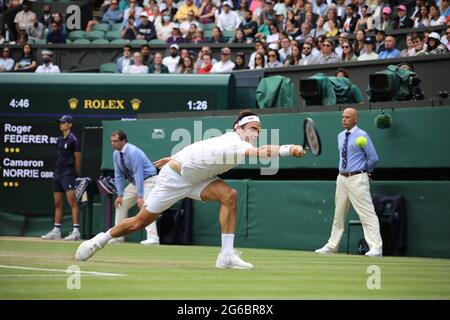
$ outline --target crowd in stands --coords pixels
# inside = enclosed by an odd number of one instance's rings
[[[450,11],[449,0],[397,0],[393,1],[375,0],[179,0],[103,0],[101,18],[88,22],[85,33],[92,33],[99,30],[100,26],[118,26],[117,37],[141,46],[140,52],[132,53],[132,46],[125,46],[123,55],[117,63],[117,72],[128,73],[204,73],[227,72],[232,70],[270,68],[384,59],[446,53],[450,50]],[[70,35],[61,13],[53,12],[50,4],[45,5],[39,19],[30,9],[29,0],[23,0],[22,7],[14,19],[17,35],[14,43],[23,45],[44,38],[48,44],[69,42]],[[396,38],[391,34],[394,30],[419,27],[421,31],[408,33],[406,37],[406,49],[398,48]],[[3,48],[0,64],[0,71],[16,69],[19,62],[12,61],[7,47]],[[247,61],[243,52],[231,52],[228,43],[252,44],[256,48]],[[161,53],[150,56],[150,45],[156,40],[169,45],[168,55],[164,57]],[[215,60],[211,53],[210,44],[223,44],[219,61]],[[197,52],[182,48],[185,43],[203,45]],[[436,26],[448,26],[443,33],[433,30],[422,32]],[[6,6],[15,6],[19,1],[5,1]],[[5,42],[4,35],[0,35],[0,42]]]

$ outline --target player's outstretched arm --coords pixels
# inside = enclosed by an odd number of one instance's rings
[[[265,145],[258,148],[251,148],[246,151],[245,155],[249,157],[261,157],[265,158],[282,157],[289,156],[298,157],[302,157],[306,155],[306,151],[299,145],[284,145],[280,146],[276,145]]]

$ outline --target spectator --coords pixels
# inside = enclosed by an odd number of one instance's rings
[[[212,31],[212,36],[209,40],[209,43],[217,43],[215,44],[221,43],[225,43],[227,42],[225,38],[224,38],[220,29],[221,28],[215,27],[214,27]]]
[[[413,20],[420,17],[421,15],[422,7],[425,6],[424,1],[425,0],[416,0],[415,3],[416,4],[415,7],[411,8],[409,12],[408,11],[408,16]]]
[[[300,36],[296,37],[295,40],[300,41],[302,41],[306,39],[307,37],[312,36],[311,33],[311,24],[310,26],[309,22],[304,22],[301,26],[301,32],[302,32]]]
[[[302,50],[302,54],[301,59],[298,63],[298,65],[310,65],[315,63],[316,58],[312,53],[314,48],[312,44],[310,43],[305,42],[303,45]]]
[[[364,41],[366,37],[366,35],[364,31],[362,30],[357,30],[355,36],[355,38],[353,44],[353,49],[356,56],[359,56],[364,53]]]
[[[406,37],[406,42],[407,48],[401,51],[400,56],[401,57],[408,57],[415,56],[416,54],[413,41],[413,36],[412,34],[408,34]]]
[[[327,5],[326,1],[322,0],[314,0],[313,2],[312,0],[313,8],[313,12],[319,16],[325,16],[328,9],[328,5]]]
[[[245,16],[242,22],[239,27],[244,33],[246,38],[249,39],[253,39],[257,31],[258,27],[257,23],[252,19],[253,14],[251,10],[246,10]],[[253,0],[252,3],[254,2]]]
[[[194,24],[197,28],[199,25],[199,23],[195,20],[195,16],[194,11],[191,10],[188,14],[187,17],[187,19],[180,23],[180,29],[181,33],[185,38],[188,33],[190,29],[192,24]]]
[[[335,49],[336,54],[341,57],[343,52],[343,48],[342,46],[344,42],[348,42],[349,41],[349,37],[348,33],[344,32],[342,32],[339,36],[338,40],[339,44]]]
[[[441,39],[440,35],[436,32],[431,32],[428,37],[427,54],[443,54],[448,52],[447,47],[443,44],[441,43]]]
[[[147,44],[145,44],[141,46],[140,49],[142,64],[148,66],[153,63],[154,56],[150,54],[150,46]]]
[[[117,71],[118,73],[122,73],[123,68],[128,66],[133,63],[132,62],[131,54],[132,48],[130,45],[125,45],[123,48],[123,56],[117,59]]]
[[[232,6],[232,4],[228,2],[228,0],[222,3],[222,11],[218,16],[216,22],[221,31],[232,31],[236,30],[239,26],[241,22],[241,20],[239,16],[236,12],[231,10]]]
[[[284,66],[293,66],[300,65],[300,62],[302,58],[302,55],[299,47],[297,46],[299,45],[294,45],[289,49],[291,49],[291,53],[287,58],[284,63]],[[310,45],[308,44],[305,45],[310,48]]]
[[[235,35],[232,41],[232,43],[238,43],[243,44],[247,43],[246,37],[241,29],[236,29]]]
[[[334,8],[331,6],[329,6],[329,8],[328,12],[327,13],[331,10],[330,9],[334,9],[337,20],[341,20],[345,17],[346,7],[346,3],[348,3],[347,1],[343,0],[336,0],[336,5]]]
[[[180,61],[181,63],[177,68],[177,72],[175,73],[184,74],[193,74],[194,72],[194,64],[192,58],[188,55],[183,57],[182,57]]]
[[[292,47],[291,49],[289,38],[285,36],[281,39],[280,44],[281,42],[281,49],[279,49],[278,54],[279,52],[280,61],[281,63],[285,63],[285,62],[292,52]]]
[[[178,65],[180,61],[179,50],[179,46],[176,44],[172,44],[169,48],[169,56],[168,56],[163,59],[162,63],[168,67],[170,73],[175,73],[177,65]]]
[[[376,60],[378,59],[378,55],[375,51],[374,53],[375,47],[375,41],[370,38],[366,38],[364,44],[364,49],[365,53],[360,55],[358,58],[358,61],[365,61],[372,60]]]
[[[263,42],[258,39],[255,42],[255,50],[250,56],[248,65],[249,69],[254,69],[255,65],[255,58],[257,53],[259,52],[265,55],[265,51]]]
[[[17,61],[14,67],[14,71],[34,72],[37,66],[37,62],[32,53],[31,45],[29,44],[28,44],[23,45],[23,46],[21,55]]]
[[[49,3],[45,3],[43,6],[43,14],[39,20],[39,21],[44,27],[45,31],[47,31],[51,28],[50,27],[52,20],[51,6]]]
[[[413,20],[408,17],[407,14],[407,10],[405,6],[403,5],[399,5],[397,8],[398,21],[397,23],[398,29],[411,28],[415,25],[414,24]]]
[[[128,19],[130,15],[133,15],[135,17],[140,17],[141,12],[142,14],[143,8],[138,4],[137,4],[136,0],[129,0],[129,7],[124,10],[123,19],[123,20]]]
[[[250,69],[265,69],[266,57],[263,53],[257,52],[255,56],[255,63],[253,67],[254,68],[250,67]]]
[[[445,43],[447,48],[450,52],[450,25],[448,28],[447,26],[446,32],[446,36],[443,36],[441,39],[441,41],[444,45]]]
[[[325,21],[323,17],[319,17],[316,22],[316,28],[312,29],[310,33],[314,38],[316,38],[321,35],[324,35],[328,32],[324,29],[324,25]]]
[[[363,31],[366,33],[372,30],[374,27],[373,21],[370,15],[371,15],[371,9],[367,5],[363,5],[361,9],[361,17],[357,22],[355,30],[358,31]]]
[[[380,53],[379,55],[379,59],[388,59],[399,58],[400,56],[400,52],[396,47],[395,49],[396,42],[395,38],[392,36],[387,36],[385,39],[385,50]]]
[[[43,50],[42,53],[42,65],[41,65],[37,68],[35,72],[38,73],[60,73],[60,70],[58,66],[53,64],[52,62],[52,58],[53,54],[51,51],[47,50]]]
[[[235,66],[235,65],[231,60],[231,51],[229,48],[225,47],[221,49],[221,60],[215,64],[213,66],[210,72],[213,73],[228,73],[232,71]]]
[[[135,25],[135,19],[133,15],[132,15],[127,18],[127,23],[126,27],[122,30],[121,34],[121,38],[124,39],[129,40],[133,40],[137,38],[138,33],[137,29]]]
[[[434,3],[430,5],[430,14],[429,12],[430,26],[432,26],[445,25],[446,21],[446,19],[445,17],[440,15],[440,11],[438,6]]]
[[[352,3],[346,6],[345,16],[344,19],[342,19],[340,28],[342,32],[353,33],[355,30],[359,17],[357,14],[355,17],[355,7]]]
[[[172,31],[174,26],[174,24],[171,20],[170,12],[168,11],[163,11],[162,16],[162,24],[159,26],[155,26],[157,31],[157,38],[163,40],[167,41],[168,38],[172,35]]]
[[[283,67],[283,65],[279,60],[279,55],[277,50],[270,49],[268,52],[268,61],[266,65],[266,68],[274,68]]]
[[[135,52],[133,55],[133,64],[131,64],[127,66],[122,69],[122,73],[127,74],[146,74],[150,71],[149,70],[148,66],[143,64],[142,56],[140,52]]]
[[[331,30],[330,25],[330,21],[334,21],[336,26],[339,26],[342,17],[337,16],[337,12],[336,7],[332,6],[330,6],[327,13],[325,18],[324,29],[327,33]],[[344,11],[345,13],[345,9],[344,7]]]
[[[43,24],[38,21],[36,16],[31,16],[32,25],[27,26],[26,31],[30,40],[39,40],[44,38],[44,36],[45,28]]]
[[[354,54],[352,45],[348,42],[344,42],[342,46],[343,50],[341,57],[342,62],[352,62],[357,61],[357,56]]]
[[[20,28],[23,28],[24,30],[28,27],[32,25],[35,17],[36,17],[36,14],[30,10],[30,1],[28,0],[23,0],[22,5],[22,11],[19,11],[14,18],[14,21],[17,33],[18,35],[20,32]]]
[[[232,69],[235,70],[244,70],[248,69],[247,64],[246,66],[245,56],[243,52],[238,52],[237,54],[236,52],[235,63],[234,61],[235,65],[236,66]]]
[[[334,44],[332,40],[326,39],[324,42],[322,52],[320,56],[314,61],[316,64],[320,64],[337,63],[341,60],[339,56],[335,53],[334,48]]]
[[[148,15],[147,12],[143,11],[140,16],[140,24],[138,21],[137,28],[137,32],[136,39],[143,39],[147,41],[152,41],[150,40],[156,39],[156,30],[154,24],[148,19]]]
[[[216,8],[212,0],[202,0],[201,5],[199,11],[199,22],[203,24],[208,24],[213,23],[215,22],[215,18]]]
[[[450,7],[449,0],[441,0],[441,9],[440,7],[441,16],[443,16],[448,22],[447,18],[450,17]]]
[[[337,22],[334,20],[329,20],[328,22],[328,26],[329,30],[326,34],[326,37],[335,37],[339,32],[339,30],[337,26]]]
[[[344,68],[338,68],[335,73],[335,77],[343,77],[348,79],[350,78],[349,75],[348,70]]]
[[[161,12],[164,16],[167,13],[171,18],[171,20],[173,20],[178,10],[176,6],[175,4],[174,6],[174,0],[165,0],[165,3],[164,3],[160,6]]]
[[[193,40],[192,38],[192,43],[195,44],[201,44],[209,42],[207,41],[209,40],[204,37],[204,31],[202,29],[198,28],[197,29],[195,32]]]
[[[415,17],[414,18],[414,28],[423,28],[428,27],[430,26],[429,15],[429,10],[427,6],[423,5],[420,8],[419,15]]]
[[[245,20],[246,12],[248,10],[249,6],[248,0],[242,0],[237,4],[238,8],[236,11],[241,21]]]
[[[111,0],[111,4],[108,9],[103,15],[102,20],[103,23],[107,23],[112,24],[121,22],[123,18],[123,13],[119,8],[118,4],[118,0]]]
[[[397,29],[397,23],[395,20],[391,19],[391,15],[392,11],[390,7],[385,7],[382,11],[382,17],[381,30],[386,31],[384,32],[389,32],[394,30]]]
[[[274,22],[278,27],[278,29],[282,31],[286,29],[286,25],[285,12],[282,10],[276,10],[276,19]]]
[[[386,34],[384,30],[375,30],[375,38],[376,42],[375,48],[376,50],[374,51],[378,54],[385,50],[385,38]]]
[[[66,38],[65,34],[61,31],[59,23],[53,22],[51,24],[51,30],[47,35],[47,43],[51,44],[64,43],[65,43]]]
[[[416,55],[416,56],[425,55],[427,54],[426,48],[427,48],[426,44],[424,43],[423,36],[420,34],[415,34],[414,36],[413,34],[412,40],[413,42]]]
[[[270,34],[266,36],[266,43],[269,44],[274,43],[279,41],[280,31],[277,24],[273,23],[272,22],[269,26]]]
[[[184,43],[184,38],[182,37],[180,29],[178,24],[174,24],[173,27],[171,34],[171,36],[167,39],[167,43],[170,44],[175,44]]]
[[[198,73],[201,74],[208,74],[210,73],[213,66],[212,63],[212,58],[211,54],[205,53],[204,55],[203,53],[202,59],[203,63],[201,68],[200,68]]]
[[[266,20],[270,21],[274,21],[276,17],[276,13],[274,9],[273,8],[274,4],[273,4],[272,0],[265,0],[265,3],[264,10],[262,10],[260,15],[259,18],[259,24],[262,25],[263,25]]]
[[[204,66],[203,55],[206,54],[210,55],[211,59],[211,66],[218,62],[213,58],[212,57],[212,53],[210,47],[206,46],[203,46],[199,52],[197,61],[195,62],[194,69],[194,73],[197,72]]]
[[[150,73],[157,74],[161,74],[165,73],[167,74],[170,72],[169,71],[168,67],[164,64],[163,63],[163,58],[161,53],[157,52],[154,56],[153,64],[150,64],[148,72]]]
[[[13,69],[14,65],[14,61],[11,57],[10,52],[10,48],[4,47],[2,50],[2,54],[0,58],[0,72],[5,72],[10,71]]]
[[[61,13],[53,13],[52,16],[52,22],[54,22],[58,24],[59,26],[59,28],[64,35],[67,35],[67,30],[66,25],[64,22],[63,17]]]
[[[323,44],[326,38],[326,36],[320,36],[315,40],[317,41],[313,41],[310,43],[312,46],[313,50],[312,52],[313,56],[318,57],[322,51],[323,47]],[[305,40],[308,41],[308,39]]]
[[[299,27],[298,29],[296,22],[292,20],[287,20],[286,25],[286,32],[291,39],[294,39],[301,35],[301,31]]]
[[[188,17],[189,11],[193,11],[195,16],[199,16],[199,9],[193,2],[193,0],[185,0],[185,4],[184,4],[179,7],[177,12],[174,18],[174,20],[180,23],[187,19]]]
[[[305,23],[303,22],[308,21],[313,28],[315,27],[316,23],[317,20],[319,16],[313,12],[313,7],[312,3],[308,2],[306,2],[304,6],[304,13],[302,16],[301,14],[300,23]]]

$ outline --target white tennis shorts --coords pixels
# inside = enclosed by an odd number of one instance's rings
[[[202,200],[200,196],[202,190],[212,182],[219,179],[218,177],[213,177],[199,183],[193,184],[189,182],[176,172],[168,165],[164,165],[157,177],[157,180],[155,186],[151,192],[147,197],[144,205],[147,211],[154,213],[161,213],[169,208],[178,201],[187,197],[197,200]]]

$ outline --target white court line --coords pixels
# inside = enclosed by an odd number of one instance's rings
[[[0,268],[11,269],[29,270],[42,271],[57,272],[72,273],[74,272],[70,270],[60,269],[56,269],[40,268],[28,267],[16,266],[0,265]],[[104,276],[127,276],[126,274],[106,273],[99,272],[85,271],[78,271],[80,272],[75,272],[77,273],[89,275]]]

